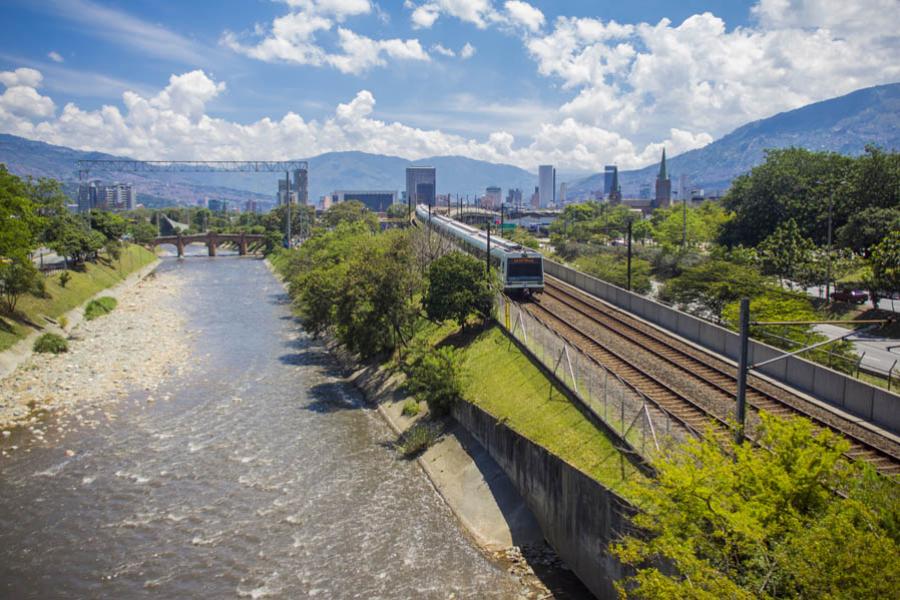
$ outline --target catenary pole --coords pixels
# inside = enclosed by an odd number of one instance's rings
[[[738,444],[743,443],[746,412],[746,394],[747,376],[749,359],[748,355],[749,347],[749,298],[741,298],[740,303],[740,336],[739,359],[737,387],[736,424],[735,438]]]

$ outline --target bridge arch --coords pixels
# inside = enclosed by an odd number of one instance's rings
[[[237,245],[240,256],[247,255],[251,246],[258,245],[265,242],[266,236],[260,234],[207,232],[201,234],[161,236],[154,238],[149,245],[152,249],[163,244],[173,244],[176,248],[178,257],[184,257],[184,246],[194,243],[201,243],[207,246],[209,256],[213,257],[217,255],[218,246],[223,243],[233,243]]]

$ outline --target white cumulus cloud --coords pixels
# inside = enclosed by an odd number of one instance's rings
[[[518,0],[509,0],[504,4],[509,20],[516,25],[520,25],[532,32],[538,32],[545,22],[544,14],[537,8],[526,2]]]
[[[459,52],[460,57],[464,60],[466,60],[472,57],[476,54],[476,48],[470,43],[466,42]]]
[[[225,30],[220,39],[220,43],[238,53],[267,62],[285,62],[319,67],[331,66],[344,73],[358,75],[373,68],[387,65],[386,57],[398,60],[428,61],[430,58],[417,39],[395,39],[375,40],[357,33],[346,27],[336,27],[337,40],[333,40],[342,52],[330,52],[322,46],[318,37],[325,32],[333,32],[337,23],[343,22],[348,17],[373,12],[373,5],[367,0],[287,0],[292,11],[273,20],[270,27],[257,26],[252,34],[241,35]]]
[[[64,59],[62,55],[55,51],[51,51],[46,55],[54,62],[59,63],[63,63]]]

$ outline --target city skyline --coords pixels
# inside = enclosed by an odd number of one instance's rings
[[[900,80],[900,66],[895,62],[900,40],[891,27],[900,19],[900,4],[883,0],[867,0],[840,7],[826,0],[734,2],[636,2],[624,7],[611,2],[540,2],[473,0],[418,0],[388,7],[365,0],[338,2],[314,0],[249,4],[227,2],[212,15],[199,4],[161,7],[151,2],[116,3],[87,0],[62,0],[42,6],[15,0],[2,8],[6,22],[18,23],[0,48],[0,131],[66,146],[144,158],[292,158],[342,150],[362,150],[416,160],[430,156],[459,155],[536,170],[538,164],[553,164],[562,171],[599,172],[608,163],[625,170],[654,164],[664,145],[670,157],[704,145],[746,122],[871,85]]]

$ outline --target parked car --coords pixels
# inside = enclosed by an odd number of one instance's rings
[[[841,302],[852,302],[858,304],[864,303],[869,299],[869,294],[862,290],[852,290],[846,289],[836,291],[831,294],[833,300]]]

